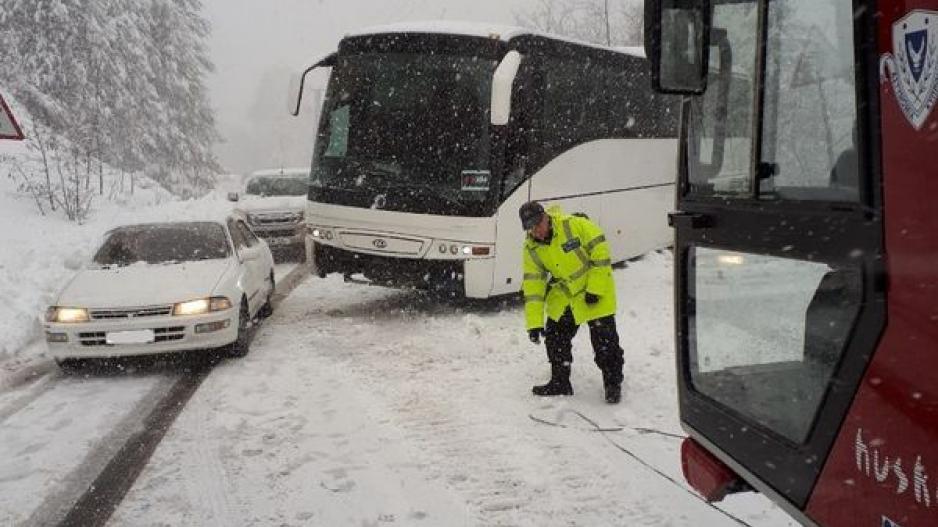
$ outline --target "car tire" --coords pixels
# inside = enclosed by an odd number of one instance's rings
[[[273,313],[273,307],[272,300],[276,290],[276,285],[273,270],[269,276],[270,284],[270,289],[265,303],[258,312],[258,317],[262,319],[269,318]]]
[[[69,359],[54,359],[57,365],[64,374],[69,375],[79,373],[86,367],[86,361],[82,359],[76,359],[73,358]]]
[[[237,338],[229,347],[229,356],[238,358],[246,356],[249,351],[251,336],[251,319],[248,307],[246,302],[242,300],[239,314]]]

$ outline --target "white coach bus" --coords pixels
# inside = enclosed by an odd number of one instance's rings
[[[652,92],[648,64],[642,53],[584,44],[519,29],[468,24],[428,23],[380,27],[351,34],[342,39],[337,50],[305,71],[297,90],[302,97],[302,79],[317,66],[331,69],[313,154],[307,213],[307,256],[316,274],[341,273],[345,278],[383,285],[425,288],[478,299],[520,290],[523,232],[516,212],[528,199],[561,206],[567,213],[582,212],[601,225],[611,246],[614,263],[672,243],[666,215],[673,205],[679,110],[675,99]],[[299,114],[299,97],[292,112]]]

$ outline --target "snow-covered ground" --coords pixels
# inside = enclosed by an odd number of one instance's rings
[[[451,304],[430,300],[419,294],[342,283],[339,279],[310,279],[299,287],[261,328],[249,356],[217,367],[188,404],[113,517],[111,525],[513,525],[522,526],[573,525],[736,525],[734,521],[624,454],[616,445],[628,449],[681,484],[677,439],[636,432],[636,427],[679,433],[673,363],[670,255],[654,253],[615,272],[621,299],[618,320],[626,355],[625,398],[619,406],[604,405],[599,371],[592,363],[586,331],[577,336],[573,380],[576,396],[555,400],[531,397],[530,386],[545,379],[547,371],[543,350],[526,341],[520,307],[510,302]],[[795,525],[761,495],[733,496],[720,506],[754,525]],[[602,434],[579,429],[571,411],[576,410],[602,423],[627,426],[622,432]],[[575,425],[569,429],[547,426],[530,420],[529,413]]]

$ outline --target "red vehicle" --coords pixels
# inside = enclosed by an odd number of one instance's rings
[[[646,43],[657,90],[684,95],[677,211],[669,217],[675,229],[676,337],[682,422],[689,437],[681,449],[686,478],[709,500],[750,487],[768,495],[804,524],[828,526],[938,526],[938,115],[933,110],[938,94],[938,0],[646,0]]]

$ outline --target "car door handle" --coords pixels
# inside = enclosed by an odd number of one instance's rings
[[[673,212],[668,214],[668,223],[670,227],[686,229],[705,229],[714,226],[713,216],[700,213],[682,212]]]

